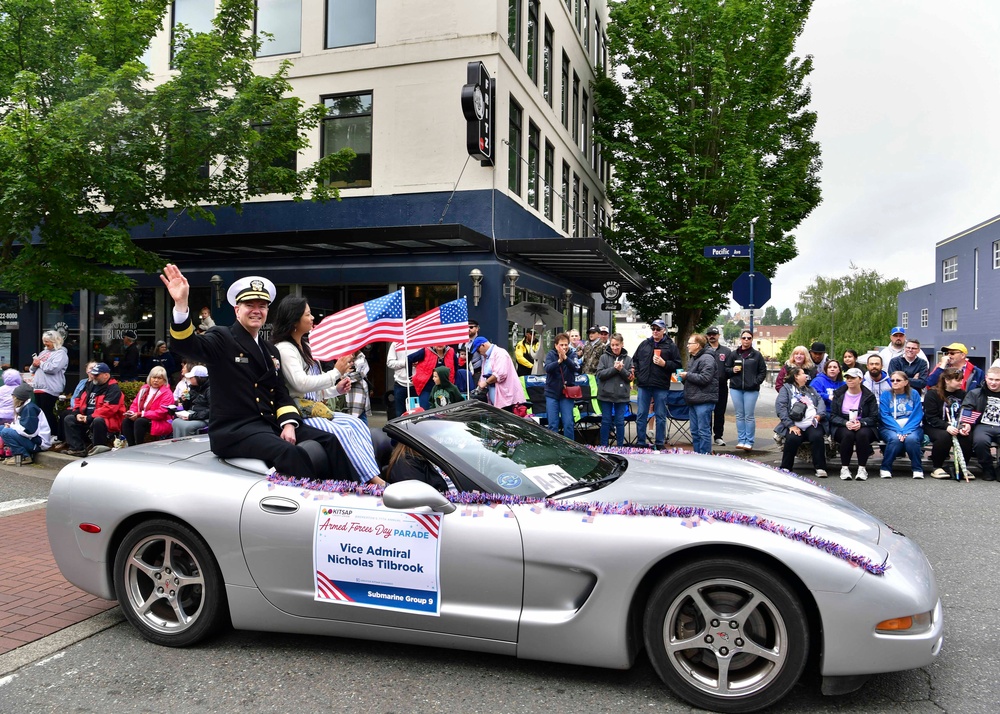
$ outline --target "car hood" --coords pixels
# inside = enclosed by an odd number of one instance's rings
[[[670,454],[628,455],[628,468],[619,479],[589,496],[605,502],[629,502],[647,505],[659,504],[720,510],[760,516],[804,529],[827,529],[847,533],[873,544],[879,543],[881,523],[861,508],[811,482],[755,462],[724,456],[687,454]]]

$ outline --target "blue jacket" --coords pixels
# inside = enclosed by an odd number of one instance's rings
[[[908,435],[917,431],[922,436],[923,410],[920,395],[916,390],[911,388],[909,395],[897,395],[890,391],[883,392],[880,397],[880,407],[881,429],[893,435],[903,434]],[[898,420],[903,420],[902,426]]]
[[[574,361],[569,356],[560,364],[558,360],[558,352],[553,348],[546,354],[544,366],[546,374],[546,380],[544,393],[547,398],[562,398],[562,388],[566,385],[574,385],[578,370]]]
[[[846,384],[842,378],[835,381],[830,379],[826,374],[822,373],[815,376],[809,384],[816,390],[825,403],[828,411],[830,410],[831,400],[833,393],[838,389]]]

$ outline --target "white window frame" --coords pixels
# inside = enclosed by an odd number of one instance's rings
[[[929,323],[929,312],[928,308],[922,308],[920,314],[920,327],[924,328],[928,327]]]
[[[958,274],[958,256],[953,256],[942,260],[942,282],[951,282],[957,280]]]
[[[947,308],[941,310],[941,326],[942,332],[957,332],[958,328],[958,311],[957,307]]]
[[[993,242],[992,247],[993,269],[1000,269],[1000,240],[998,240]]]
[[[901,313],[901,325],[904,329],[908,329],[908,312],[905,311]]]

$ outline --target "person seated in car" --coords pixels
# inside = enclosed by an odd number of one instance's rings
[[[399,442],[394,449],[387,468],[386,483],[390,484],[408,480],[418,480],[428,484],[441,492],[447,492],[449,489],[444,479],[434,466],[408,446]]]

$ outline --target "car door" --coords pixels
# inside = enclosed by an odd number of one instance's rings
[[[355,604],[320,597],[315,556],[319,542],[320,512],[336,514],[356,509],[376,518],[379,510],[394,520],[410,518],[384,506],[380,498],[369,495],[318,492],[261,482],[253,487],[244,503],[241,524],[242,548],[252,577],[266,599],[280,610],[298,616],[388,626],[515,642],[522,603],[523,579],[523,550],[519,525],[506,506],[459,506],[455,512],[439,516],[439,588],[436,612],[421,612]],[[345,557],[333,556],[325,566],[336,580],[337,559],[350,563],[348,546],[343,546]],[[387,547],[406,548],[398,540],[386,541]]]

